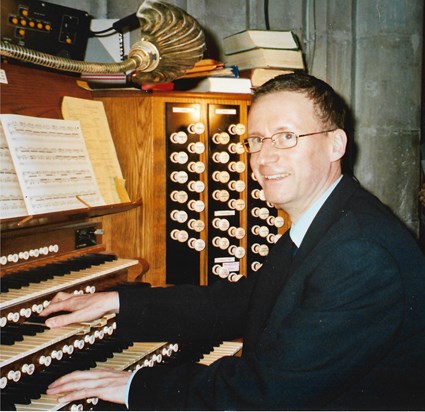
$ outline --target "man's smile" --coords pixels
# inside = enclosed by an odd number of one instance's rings
[[[283,179],[291,175],[289,174],[291,173],[282,173],[278,174],[268,175],[263,175],[264,179],[267,180],[278,180]]]

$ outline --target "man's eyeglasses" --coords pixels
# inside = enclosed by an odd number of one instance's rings
[[[253,136],[244,139],[243,143],[247,152],[250,153],[255,153],[260,151],[262,147],[264,140],[270,139],[274,147],[280,149],[288,149],[294,147],[298,143],[298,138],[331,132],[337,129],[335,129],[298,135],[296,133],[287,131],[278,132],[269,137]]]

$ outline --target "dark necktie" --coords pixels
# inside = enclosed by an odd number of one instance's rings
[[[291,256],[292,260],[293,260],[298,250],[298,248],[294,242],[292,242],[291,247]]]

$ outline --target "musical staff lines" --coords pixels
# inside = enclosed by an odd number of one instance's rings
[[[3,129],[3,137],[0,147],[0,153],[2,164],[0,177],[2,185],[6,185],[2,190],[0,199],[1,209],[1,218],[44,213],[81,208],[81,203],[77,196],[93,207],[105,204],[98,187],[79,122],[72,120],[48,119],[18,115],[0,115],[0,119]],[[22,201],[19,201],[19,192],[21,192],[26,211],[22,214]]]

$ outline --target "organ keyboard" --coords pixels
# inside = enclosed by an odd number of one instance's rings
[[[175,344],[170,344],[163,342],[137,342],[130,346],[125,348],[120,352],[113,353],[112,357],[104,361],[96,362],[95,368],[109,368],[115,370],[128,370],[133,371],[143,367],[152,367],[156,364],[160,364],[163,360],[163,356],[167,356],[171,358],[172,354],[178,352],[178,346]],[[31,399],[25,404],[15,404],[16,411],[55,411],[65,407],[72,410],[85,410],[88,406],[91,410],[99,401],[95,398],[90,398],[70,405],[58,402],[57,397],[43,393],[38,396],[38,399]],[[236,342],[224,342],[213,348],[207,355],[200,355],[201,359],[197,362],[205,365],[209,365],[216,360],[224,356],[231,356],[236,354],[241,348],[243,344]]]
[[[133,371],[140,368],[190,361],[208,365],[222,356],[235,354],[241,347],[240,343],[222,342],[214,349],[210,342],[176,344],[165,342],[123,342],[116,339],[114,333],[116,326],[114,315],[107,315],[96,321],[70,325],[60,328],[48,329],[38,315],[58,291],[80,294],[112,289],[117,286],[136,287],[144,284],[128,282],[128,271],[138,267],[140,260],[119,258],[108,252],[102,242],[102,229],[100,224],[85,220],[66,225],[58,224],[37,226],[20,230],[2,230],[1,268],[0,318],[1,334],[0,367],[1,410],[39,411],[68,410],[93,410],[106,404],[95,399],[88,399],[68,404],[58,402],[57,397],[46,395],[47,386],[56,379],[74,370],[92,369],[98,367]],[[149,267],[142,262],[142,269]]]
[[[96,288],[89,283],[98,280],[104,280],[108,275],[113,274],[120,270],[125,269],[138,263],[136,260],[124,259],[117,259],[117,260],[102,262],[95,266],[90,266],[84,269],[56,275],[49,279],[36,282],[31,282],[16,289],[11,288],[1,294],[0,307],[1,312],[8,309],[8,315],[1,318],[0,323],[3,327],[9,321],[18,321],[21,315],[28,317],[34,312],[40,313],[47,304],[50,298],[60,291],[84,292],[91,293],[95,292]],[[49,269],[48,264],[44,269],[48,276]],[[103,255],[97,255],[98,260],[103,259]],[[24,304],[31,301],[31,305],[24,306]],[[16,280],[19,274],[13,276]],[[7,283],[7,279],[1,283]]]

